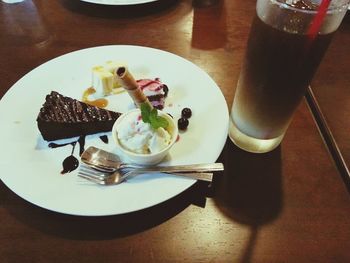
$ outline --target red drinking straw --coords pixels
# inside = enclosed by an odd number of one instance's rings
[[[332,0],[322,0],[322,1],[312,22],[311,23],[310,27],[307,32],[311,41],[314,40],[319,31],[320,28],[326,14],[331,1]]]

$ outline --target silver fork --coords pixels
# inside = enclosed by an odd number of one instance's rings
[[[118,171],[121,169],[134,169],[140,172],[146,173],[153,172],[170,172],[174,173],[191,172],[204,172],[223,171],[225,166],[221,163],[197,164],[186,165],[166,166],[143,166],[123,163],[120,159],[118,155],[114,154],[92,146],[91,146],[85,150],[81,156],[82,162],[94,168],[103,172],[108,172],[110,173]]]
[[[143,174],[143,173],[136,170],[129,170],[125,171],[121,170],[118,170],[112,173],[107,173],[97,170],[85,165],[81,165],[77,175],[92,182],[102,185],[112,185],[119,184],[126,180],[128,177]],[[171,175],[175,175],[177,176],[190,178],[203,181],[212,182],[213,177],[213,173],[171,173]],[[156,173],[155,171],[150,173]]]

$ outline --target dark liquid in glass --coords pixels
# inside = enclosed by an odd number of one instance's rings
[[[311,41],[308,35],[292,33],[277,29],[265,23],[256,15],[253,22],[247,48],[246,55],[237,88],[232,114],[233,120],[238,129],[245,134],[252,137],[260,139],[273,139],[283,134],[287,127],[294,111],[305,92],[326,50],[330,43],[333,33],[327,34],[319,34],[316,38]]]

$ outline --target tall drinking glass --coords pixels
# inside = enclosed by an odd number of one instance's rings
[[[280,144],[291,120],[294,112],[299,104],[335,32],[339,26],[347,10],[349,0],[334,0],[330,2],[326,0],[298,0],[257,0],[256,15],[252,24],[245,57],[238,82],[231,112],[230,121],[229,137],[239,147],[247,151],[261,153],[271,151]],[[322,8],[325,9],[322,16]]]

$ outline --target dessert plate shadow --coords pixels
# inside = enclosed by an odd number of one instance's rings
[[[132,5],[149,3],[158,1],[160,0],[81,0],[81,1],[95,4],[108,5]]]

